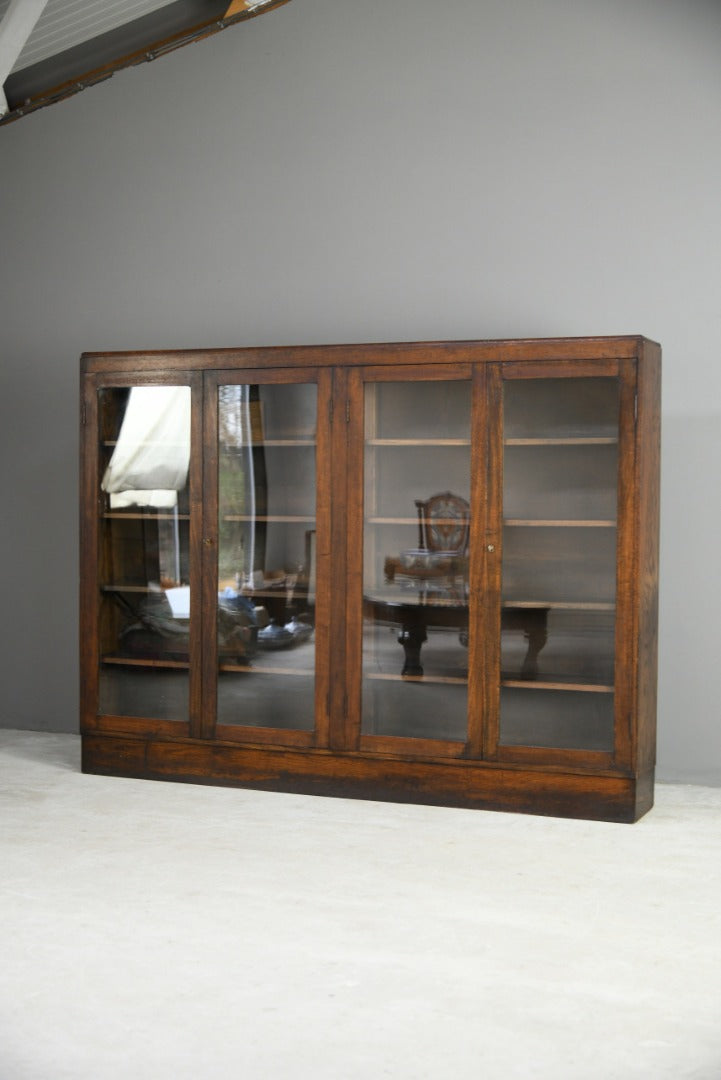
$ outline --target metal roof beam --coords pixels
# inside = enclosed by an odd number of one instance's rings
[[[0,86],[1,88],[15,64],[46,5],[49,0],[11,0],[6,12],[0,24]],[[0,88],[0,118],[8,112],[8,106],[4,91]]]

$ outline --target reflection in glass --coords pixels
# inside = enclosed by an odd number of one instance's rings
[[[504,384],[503,525],[500,743],[510,745],[609,751],[613,748],[619,386],[616,377],[510,380]]]
[[[184,385],[102,389],[99,393],[101,522],[100,533],[100,644],[101,656],[99,707],[102,714],[188,720],[188,678],[190,599],[189,576],[189,532],[190,388]]]
[[[468,551],[470,520],[470,386],[466,381],[428,382],[368,384],[365,391],[364,570],[362,732],[368,734],[465,741],[467,728],[468,632]]]
[[[613,726],[614,714],[613,695],[609,693],[579,692],[571,689],[530,692],[521,689],[504,686],[501,692],[501,714],[503,718],[505,744],[565,749],[584,749],[610,752],[613,748]]]
[[[314,384],[248,385],[219,386],[218,407],[219,438],[218,644],[219,653],[218,724],[312,730],[314,726],[315,664],[314,626],[315,614],[316,470],[316,388]]]

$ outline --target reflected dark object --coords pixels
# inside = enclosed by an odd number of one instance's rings
[[[189,661],[190,622],[189,605],[180,616],[172,607],[166,591],[152,591],[140,601],[132,601],[129,596],[117,591],[114,596],[125,615],[127,622],[118,635],[120,656],[158,660]],[[257,652],[258,620],[253,605],[242,597],[231,598],[220,597],[218,611],[218,642],[220,658],[247,661]],[[171,590],[171,594],[181,591],[189,592],[186,586],[184,590]]]
[[[540,653],[547,641],[547,628],[549,608],[545,607],[524,608],[518,607],[503,607],[501,611],[501,631],[508,630],[519,630],[523,632],[528,644],[527,651],[522,663],[520,677],[525,680],[532,680],[538,677],[538,658]]]
[[[314,605],[309,603],[307,575],[302,569],[300,573],[282,574],[264,582],[262,588],[255,591],[253,595],[257,601],[262,603],[270,619],[269,624],[258,630],[258,645],[264,649],[280,649],[287,648],[305,641],[312,635],[314,627]]]
[[[258,638],[261,647],[267,649],[274,649],[285,648],[289,646],[293,643],[293,636],[291,632],[284,627],[278,625],[272,620],[269,625],[259,631]]]
[[[276,624],[273,620],[265,627],[258,631],[258,645],[264,649],[280,649],[287,648],[307,640],[313,634],[313,627],[294,617],[291,621],[283,625]]]
[[[308,639],[313,633],[313,626],[301,620],[294,616],[289,623],[286,624],[285,629],[291,633],[294,643],[298,643]]]
[[[363,617],[385,625],[400,626],[398,641],[403,648],[405,657],[401,675],[407,677],[422,677],[424,672],[420,656],[429,628],[458,628],[461,645],[468,646],[468,605],[419,600],[405,601],[363,597]],[[548,607],[503,607],[501,614],[501,630],[522,630],[528,643],[527,651],[522,663],[520,677],[529,680],[536,679],[538,672],[538,657],[547,640]]]

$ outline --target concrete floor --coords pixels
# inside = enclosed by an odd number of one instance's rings
[[[0,1080],[305,1080],[536,1078],[587,1080],[721,1079],[721,789],[658,786],[656,808],[635,827],[82,776],[76,736],[4,731],[0,733]]]

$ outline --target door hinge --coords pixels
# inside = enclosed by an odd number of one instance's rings
[[[345,414],[346,423],[350,423],[350,416],[351,404],[349,399],[346,399]]]
[[[84,399],[82,403],[81,414],[81,422],[84,427],[87,423],[87,405]]]
[[[634,398],[634,423],[638,422],[637,421],[638,415],[638,391],[635,391]]]
[[[331,397],[329,400],[329,421],[332,426],[334,415],[334,399]]]

